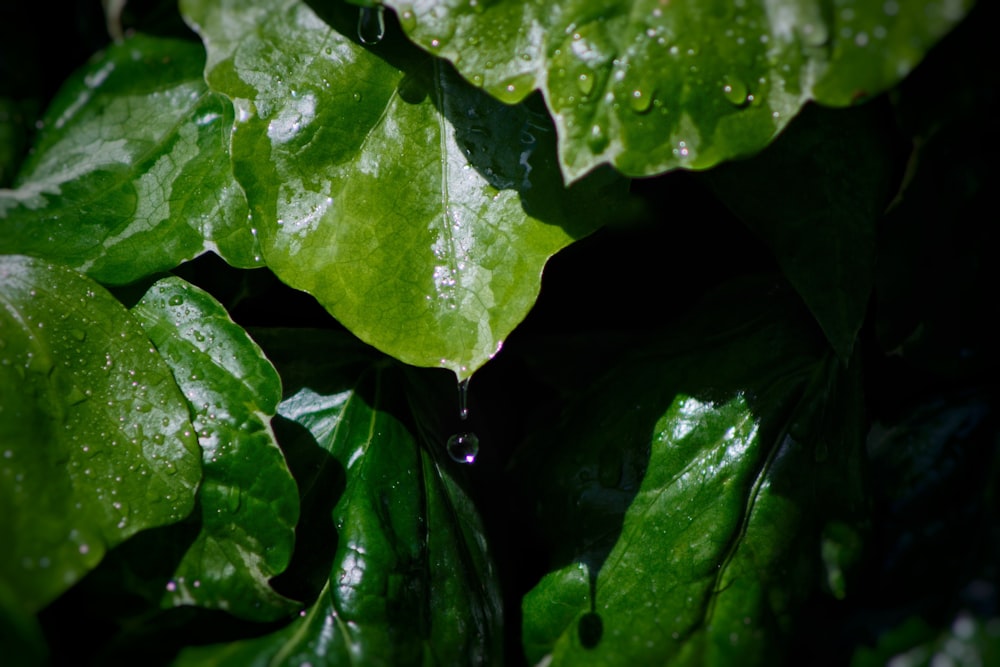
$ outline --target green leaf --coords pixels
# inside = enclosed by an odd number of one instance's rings
[[[27,667],[48,665],[48,650],[38,623],[30,614],[24,612],[21,605],[3,579],[0,579],[0,645],[3,649],[5,663],[19,667]]]
[[[185,650],[176,665],[299,665],[305,663],[335,665],[364,664],[418,665],[501,664],[501,611],[497,577],[487,556],[480,522],[468,499],[437,461],[414,437],[409,428],[395,415],[406,408],[400,397],[400,373],[381,364],[354,378],[354,385],[336,392],[321,393],[306,385],[280,403],[279,415],[306,428],[329,457],[324,471],[317,471],[317,486],[343,475],[345,482],[331,518],[337,532],[336,550],[328,580],[315,603],[289,626],[270,635],[232,644]]]
[[[859,329],[863,322],[874,281],[876,224],[889,200],[892,152],[881,108],[871,106],[845,111],[826,110],[813,106],[804,111],[772,145],[753,159],[725,164],[705,174],[706,179],[725,203],[770,246],[789,281],[796,287],[841,359],[846,362],[850,358]]]
[[[831,547],[849,542],[863,495],[857,481],[861,436],[857,373],[847,376],[839,363],[824,362],[807,328],[786,300],[747,295],[749,319],[706,306],[716,319],[714,328],[696,320],[666,337],[634,347],[629,360],[602,377],[586,382],[556,424],[528,441],[516,471],[527,486],[540,489],[528,502],[536,507],[553,568],[524,599],[524,646],[529,662],[557,665],[729,665],[780,665],[800,605],[831,577],[819,555],[825,544],[842,592],[854,589],[850,554]]]
[[[208,294],[178,278],[168,278],[155,283],[132,311],[170,367],[187,401],[202,451],[204,477],[200,493],[201,531],[188,550],[167,587],[165,605],[191,604],[226,610],[237,616],[253,620],[273,620],[288,613],[295,603],[274,592],[267,580],[284,570],[291,557],[298,511],[298,491],[269,425],[281,396],[281,384],[277,373],[243,329],[230,320],[223,307]]]
[[[536,88],[541,90],[558,127],[560,161],[566,178],[573,181],[604,162],[631,176],[647,176],[680,167],[702,169],[731,158],[752,154],[767,145],[809,99],[839,107],[883,91],[903,78],[921,59],[927,50],[965,14],[973,2],[861,2],[854,0],[670,0],[586,0],[575,2],[543,3],[518,0],[389,0],[407,34],[424,48],[455,63],[465,78],[505,101],[518,102]]]
[[[111,295],[87,278],[69,269],[18,256],[0,256],[0,480],[0,541],[6,546],[0,553],[0,575],[27,611],[37,611],[99,563],[106,551],[142,529],[178,522],[191,511],[201,471],[198,449],[185,402],[171,374],[140,327]]]
[[[231,104],[223,96],[210,92],[203,81],[204,50],[191,42],[136,36],[104,52],[66,82],[46,114],[33,154],[23,166],[13,190],[0,190],[0,252],[27,254],[66,263],[103,282],[121,284],[170,268],[211,249],[236,266],[248,267],[260,265],[243,194],[228,167],[228,144],[233,115]]]
[[[260,0],[248,8],[245,3],[188,0],[181,7],[208,47],[207,79],[212,87],[232,98],[238,112],[232,147],[235,174],[247,192],[266,263],[285,283],[313,294],[334,316],[362,340],[409,364],[445,367],[466,378],[490,358],[535,302],[543,264],[553,253],[596,228],[619,208],[625,183],[606,174],[569,191],[564,188],[555,159],[554,134],[548,117],[525,106],[506,107],[460,80],[447,65],[431,59],[391,33],[370,52],[354,42],[359,9],[334,4],[322,18],[300,0]]]

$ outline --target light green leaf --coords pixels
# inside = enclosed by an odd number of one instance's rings
[[[400,397],[400,374],[384,365],[354,377],[354,385],[329,394],[304,386],[280,403],[279,414],[306,429],[331,458],[315,484],[334,483],[340,475],[346,481],[331,518],[338,534],[330,575],[316,602],[286,629],[252,640],[183,651],[177,665],[344,665],[365,664],[414,665],[501,664],[501,612],[498,583],[487,553],[479,519],[467,498],[433,456],[418,443],[407,426],[395,415],[406,408]]]
[[[175,277],[156,282],[132,311],[170,367],[188,403],[202,452],[204,477],[200,494],[201,532],[189,548],[167,587],[165,605],[189,604],[224,609],[237,616],[253,620],[273,620],[288,613],[295,603],[276,593],[267,581],[287,567],[294,543],[294,527],[298,517],[298,491],[269,425],[282,394],[279,376],[247,333],[230,319],[222,306],[204,291]]]
[[[66,263],[103,282],[121,284],[170,268],[212,249],[237,267],[260,266],[244,197],[228,166],[228,145],[233,113],[229,100],[208,90],[202,78],[204,50],[191,42],[136,36],[105,51],[66,82],[47,112],[34,151],[23,166],[13,190],[0,190],[0,252],[27,254]]]
[[[565,176],[572,182],[600,164],[609,163],[630,176],[647,176],[680,167],[702,169],[731,158],[748,155],[766,146],[809,99],[841,107],[888,89],[909,72],[936,41],[965,15],[973,0],[864,2],[859,0],[578,0],[552,3],[529,0],[388,0],[408,35],[430,52],[454,62],[463,76],[504,101],[518,102],[536,88],[541,90],[558,127],[560,159]]]
[[[618,213],[624,182],[604,176],[566,191],[555,162],[554,137],[549,118],[524,106],[506,107],[460,80],[447,64],[433,60],[391,33],[370,52],[355,42],[359,9],[335,3],[322,18],[301,0],[262,0],[252,3],[186,0],[181,7],[208,47],[207,78],[212,88],[232,97],[238,113],[231,147],[235,172],[248,195],[266,263],[286,283],[309,292],[358,337],[408,364],[445,367],[466,378],[490,358],[535,302],[543,264],[555,252]]]
[[[0,493],[0,544],[0,575],[28,612],[42,608],[100,562],[106,550],[141,530],[178,521],[191,512],[200,475],[200,458],[187,407],[172,375],[140,327],[111,295],[80,273],[22,256],[0,256]]]

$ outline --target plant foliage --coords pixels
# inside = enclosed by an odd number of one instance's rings
[[[11,665],[562,665],[987,664],[999,653],[996,355],[986,324],[994,320],[996,229],[981,223],[996,148],[997,75],[980,64],[995,9],[966,0],[564,1],[134,0],[44,14],[40,5],[0,10],[0,532],[0,652]],[[63,59],[26,58],[43,35],[66,44]],[[68,642],[67,624],[86,630]]]

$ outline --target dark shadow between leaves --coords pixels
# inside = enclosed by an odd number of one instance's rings
[[[332,560],[337,547],[337,535],[332,522],[332,512],[346,485],[346,476],[342,465],[328,452],[319,445],[308,430],[298,423],[278,415],[273,418],[272,427],[284,454],[289,468],[298,485],[300,497],[300,516],[295,532],[295,547],[291,561],[285,571],[272,579],[270,584],[281,594],[308,604],[312,603],[329,579]]]

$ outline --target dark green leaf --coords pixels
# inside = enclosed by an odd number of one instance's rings
[[[2,647],[5,663],[17,667],[29,667],[47,665],[47,648],[37,620],[23,610],[23,605],[16,598],[4,580],[0,577],[0,647]]]
[[[988,258],[988,253],[1000,243],[1000,228],[983,212],[992,210],[997,169],[994,157],[1000,150],[1000,135],[994,121],[1000,109],[1000,70],[965,66],[981,59],[982,48],[991,38],[990,26],[996,23],[995,6],[981,2],[976,11],[935,53],[937,60],[913,73],[892,98],[900,124],[914,146],[903,185],[880,228],[878,273],[875,303],[879,338],[884,350],[903,357],[910,364],[950,375],[979,375],[998,366],[1000,353],[993,334],[995,296],[1000,288],[1000,265]]]
[[[287,567],[294,541],[293,529],[298,517],[297,490],[269,426],[282,392],[279,377],[258,347],[240,327],[231,321],[222,306],[205,292],[175,277],[156,282],[132,311],[167,362],[188,403],[202,452],[204,476],[200,494],[201,532],[187,552],[167,588],[165,604],[189,604],[224,609],[237,616],[254,620],[273,620],[289,612],[293,603],[274,592],[267,581]]]
[[[317,484],[344,475],[345,485],[331,516],[338,536],[330,576],[314,605],[287,628],[255,640],[185,651],[177,665],[299,665],[304,662],[333,665],[366,664],[417,665],[500,664],[501,612],[496,577],[485,551],[485,542],[475,509],[434,457],[419,444],[405,424],[394,414],[405,407],[400,394],[399,374],[390,367],[378,366],[354,378],[354,385],[334,393],[321,393],[310,387],[325,382],[321,374],[280,403],[279,415],[306,428],[331,458],[323,470],[317,470]]]
[[[778,664],[794,629],[795,611],[829,576],[819,555],[825,538],[831,547],[830,568],[840,567],[844,590],[850,588],[850,559],[832,550],[850,534],[861,496],[857,483],[844,484],[848,472],[857,480],[860,430],[856,377],[843,377],[838,363],[824,363],[785,298],[756,298],[744,305],[749,320],[708,307],[709,320],[695,321],[666,338],[634,347],[629,360],[602,377],[581,385],[597,388],[578,392],[557,424],[525,443],[532,455],[520,461],[519,475],[539,491],[535,503],[554,566],[524,600],[524,644],[529,662],[551,661],[552,665],[729,665]],[[827,405],[837,405],[836,417],[823,411]],[[820,530],[836,519],[838,528]]]
[[[888,201],[892,174],[891,146],[881,108],[871,106],[839,112],[810,106],[772,146],[751,160],[726,164],[705,174],[718,195],[770,246],[789,281],[797,288],[843,362],[849,359],[865,314],[874,279],[876,225]]]
[[[244,197],[228,166],[228,144],[233,115],[231,104],[222,96],[208,91],[203,79],[204,51],[195,43],[138,36],[108,49],[66,83],[48,110],[33,153],[20,172],[15,190],[0,190],[0,251],[23,253],[63,262],[107,283],[127,283],[212,250],[239,267],[260,265]]]
[[[966,14],[973,1],[939,2],[833,2],[829,0],[670,0],[580,0],[575,2],[540,3],[523,0],[389,0],[406,32],[424,48],[455,63],[464,77],[505,101],[518,102],[536,88],[542,91],[558,127],[561,166],[569,181],[580,177],[598,165],[608,162],[630,176],[647,176],[678,167],[706,168],[724,160],[751,154],[766,146],[809,99],[840,107],[889,88],[909,72],[939,38]]]
[[[100,561],[106,550],[145,528],[177,522],[191,511],[201,470],[199,452],[185,402],[171,374],[140,327],[114,298],[92,281],[71,270],[21,256],[5,256],[0,258],[0,475],[0,543],[0,574],[26,610],[36,611],[64,591]]]
[[[232,148],[235,174],[248,194],[265,261],[284,282],[312,294],[358,337],[408,364],[445,367],[466,378],[490,358],[536,300],[543,264],[555,252],[598,226],[619,208],[624,181],[601,177],[571,190],[564,189],[555,158],[554,135],[549,118],[524,106],[506,107],[460,80],[448,65],[434,61],[391,34],[372,52],[354,42],[359,9],[337,5],[322,19],[301,0],[263,0],[253,3],[188,1],[181,6],[208,46],[207,77],[212,88],[232,97],[238,113]]]

